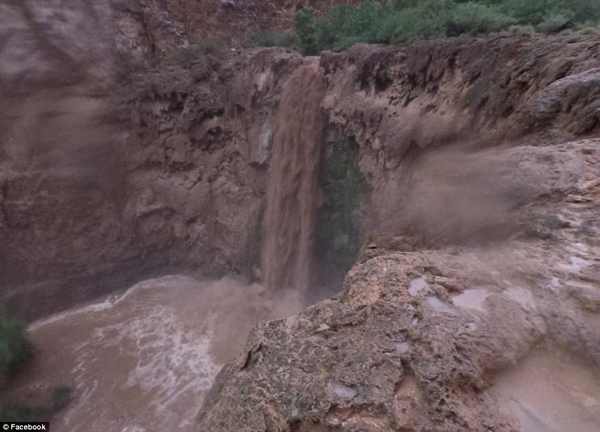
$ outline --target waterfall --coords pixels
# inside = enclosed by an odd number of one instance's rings
[[[318,59],[308,57],[303,64],[294,71],[284,85],[280,105],[275,122],[273,148],[267,190],[267,203],[264,222],[264,235],[262,259],[263,282],[268,290],[274,291],[286,289],[302,292],[307,288],[310,281],[312,252],[316,211],[318,202],[318,169],[323,129],[323,118],[321,108],[321,103],[323,96],[323,76],[318,63]]]

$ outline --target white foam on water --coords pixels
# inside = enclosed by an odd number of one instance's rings
[[[132,295],[142,290],[162,288],[167,288],[171,285],[184,281],[189,283],[193,279],[182,276],[170,275],[159,278],[143,281],[136,284],[125,291],[107,296],[103,301],[97,301],[82,307],[80,306],[51,316],[34,322],[28,326],[28,330],[34,331],[41,327],[78,315],[87,314],[104,311],[114,307]]]
[[[106,327],[107,331],[116,330],[118,337],[111,343],[117,343],[121,346],[126,344],[127,340],[135,343],[139,354],[136,366],[129,374],[126,385],[130,387],[138,386],[144,391],[154,395],[152,405],[159,414],[178,401],[178,397],[187,392],[199,395],[209,388],[220,367],[210,360],[209,352],[210,338],[195,339],[183,329],[172,312],[163,307],[157,307],[148,314],[130,321],[123,326]],[[193,418],[195,412],[191,412],[189,417]]]
[[[49,380],[70,386],[75,399],[52,421],[55,432],[155,432],[166,430],[192,431],[195,415],[221,366],[212,359],[209,352],[211,340],[209,317],[199,311],[208,298],[205,289],[210,284],[179,276],[172,276],[141,282],[125,292],[38,322],[29,328],[29,333],[42,352],[36,358],[36,371],[22,383],[22,387]]]
[[[112,296],[99,303],[91,304],[87,306],[75,309],[73,309],[36,321],[29,325],[28,330],[30,331],[34,331],[44,326],[50,325],[76,315],[97,312],[112,308],[117,301],[115,297]]]

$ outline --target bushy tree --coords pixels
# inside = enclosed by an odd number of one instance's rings
[[[294,19],[296,42],[305,54],[313,55],[322,49],[345,48],[355,43],[395,43],[419,39],[437,38],[447,36],[452,37],[465,34],[474,35],[485,34],[506,30],[516,25],[550,33],[569,28],[577,28],[590,21],[595,28],[600,21],[600,0],[388,0],[368,0],[354,7],[344,5],[327,9],[321,18],[316,19],[313,8],[304,8],[295,14]],[[294,39],[282,37],[267,37],[257,43],[263,46],[288,46]]]
[[[418,6],[421,0],[390,0],[390,4],[393,9],[398,10],[406,9],[410,8],[414,8]]]
[[[0,390],[4,387],[6,380],[15,370],[33,357],[34,349],[32,344],[27,337],[25,327],[18,321],[8,317],[0,308]],[[0,421],[9,422],[19,422],[48,421],[53,414],[61,410],[70,402],[70,389],[65,386],[54,386],[43,403],[34,405],[13,400],[3,401],[0,405]]]
[[[314,14],[314,9],[311,7],[306,7],[299,11],[294,16],[294,26],[299,45],[304,53],[312,56],[318,52],[317,37],[317,26]]]
[[[425,10],[415,9],[408,9],[405,12],[391,16],[383,22],[378,34],[380,40],[395,43],[404,42],[419,39],[429,39],[443,36],[445,31],[443,18],[439,15],[432,14]]]
[[[562,11],[547,15],[543,21],[537,25],[537,29],[542,32],[547,33],[557,33],[561,31],[571,27],[573,24],[573,13],[570,11]]]
[[[542,22],[550,15],[565,10],[565,7],[571,0],[529,0],[525,1],[521,0],[504,0],[500,6],[503,11],[514,18],[518,24],[527,25],[536,25]]]
[[[450,12],[445,21],[446,36],[458,36],[462,34],[478,35],[501,31],[508,28],[515,23],[515,19],[503,13],[495,7],[472,2],[457,4]]]

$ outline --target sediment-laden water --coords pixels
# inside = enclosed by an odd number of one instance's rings
[[[295,312],[299,307],[290,298],[274,303],[264,299],[262,287],[255,285],[247,285],[231,279],[207,282],[181,276],[169,276],[142,282],[124,292],[32,324],[29,329],[30,336],[39,351],[34,361],[11,384],[10,392],[16,398],[26,398],[45,388],[59,384],[71,387],[73,399],[67,408],[53,418],[51,425],[54,432],[161,432],[166,430],[191,431],[196,413],[221,366],[241,351],[250,328],[259,320]]]

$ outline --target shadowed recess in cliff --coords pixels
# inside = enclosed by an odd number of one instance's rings
[[[318,167],[323,128],[323,120],[321,105],[323,95],[322,72],[319,68],[318,59],[307,59],[290,77],[284,87],[274,133],[274,146],[270,169],[265,218],[263,252],[263,261],[264,283],[268,290],[292,289],[298,291],[305,291],[310,280],[311,262],[318,191]]]

